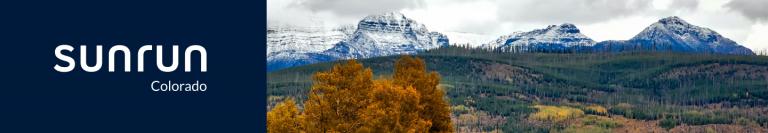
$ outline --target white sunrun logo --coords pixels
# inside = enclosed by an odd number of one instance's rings
[[[184,52],[184,72],[191,72],[191,54],[196,51],[199,52],[200,58],[200,72],[207,72],[207,53],[204,47],[197,45],[189,45]],[[54,51],[57,58],[69,64],[65,66],[58,64],[55,64],[54,69],[59,72],[69,72],[75,69],[76,61],[75,59],[67,55],[62,54],[62,51],[66,51],[71,52],[75,50],[74,46],[64,44],[56,47]],[[114,45],[109,49],[108,70],[110,72],[115,72],[115,53],[120,52],[124,53],[124,72],[131,72],[131,53],[129,48],[123,45]],[[159,70],[163,72],[172,72],[176,70],[178,66],[178,57],[179,45],[173,45],[173,54],[172,63],[170,66],[166,66],[163,62],[163,45],[155,45],[156,57],[156,64]],[[87,46],[83,45],[80,45],[80,65],[83,70],[87,72],[96,72],[100,70],[102,66],[102,45],[96,45],[96,65],[90,66],[86,63],[87,55]],[[143,45],[137,52],[138,63],[137,72],[144,72],[144,53],[148,51],[152,51],[153,47],[150,45]]]

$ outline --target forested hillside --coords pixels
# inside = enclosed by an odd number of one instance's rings
[[[499,131],[508,132],[516,131],[543,132],[555,131],[570,132],[588,131],[593,132],[632,132],[652,130],[662,132],[768,132],[768,56],[750,56],[656,52],[588,53],[509,53],[457,47],[444,47],[420,53],[416,56],[424,60],[428,71],[436,71],[442,79],[439,86],[446,91],[446,98],[450,101],[454,128],[458,131],[485,132]],[[314,73],[328,70],[334,65],[345,61],[336,61],[289,68],[268,73],[268,92],[271,107],[289,97],[297,101],[305,101],[312,84],[311,78]],[[398,55],[357,60],[363,65],[372,69],[374,78],[391,77]]]

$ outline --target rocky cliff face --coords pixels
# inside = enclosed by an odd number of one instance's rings
[[[276,70],[293,66],[344,59],[368,58],[372,57],[405,54],[413,54],[419,51],[427,50],[449,45],[449,39],[444,35],[437,32],[430,32],[424,25],[402,15],[404,14],[393,12],[368,16],[361,20],[355,28],[345,27],[334,30],[321,32],[302,30],[276,30],[271,36],[268,32],[268,71]]]
[[[324,53],[336,57],[345,59],[358,58],[367,58],[371,57],[404,54],[412,54],[419,51],[437,48],[441,46],[447,46],[449,42],[447,37],[441,33],[431,32],[423,25],[412,20],[399,13],[392,12],[388,13],[368,16],[359,22],[357,30],[347,39],[339,43]]]

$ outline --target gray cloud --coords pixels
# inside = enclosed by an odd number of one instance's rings
[[[670,7],[674,8],[683,9],[687,9],[694,10],[698,7],[699,3],[699,0],[673,0],[671,4],[670,3]]]
[[[752,20],[761,21],[768,21],[768,0],[733,0],[724,6],[730,9],[738,12],[742,14],[748,18]]]
[[[652,1],[650,0],[516,0],[514,1],[501,1],[499,5],[499,10],[500,19],[510,21],[534,22],[535,23],[541,22],[546,23],[561,23],[565,22],[576,23],[592,23],[604,21],[616,17],[633,15],[645,11],[651,7]]]
[[[351,17],[359,17],[368,15],[373,14],[378,14],[383,12],[398,11],[402,9],[412,8],[416,8],[420,7],[425,4],[423,0],[374,0],[370,1],[360,0],[298,0],[295,5],[301,6],[313,11],[327,11],[331,12],[340,16]]]

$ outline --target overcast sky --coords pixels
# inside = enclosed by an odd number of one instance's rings
[[[597,41],[610,40],[625,40],[630,38],[659,19],[669,16],[678,16],[692,24],[713,29],[722,35],[731,39],[754,50],[768,49],[768,0],[267,0],[267,7],[268,25],[334,26],[348,24],[355,24],[366,15],[393,11],[400,12],[426,26],[432,31],[445,32],[463,32],[497,36],[508,34],[517,31],[526,31],[564,23],[573,23],[586,35]]]

